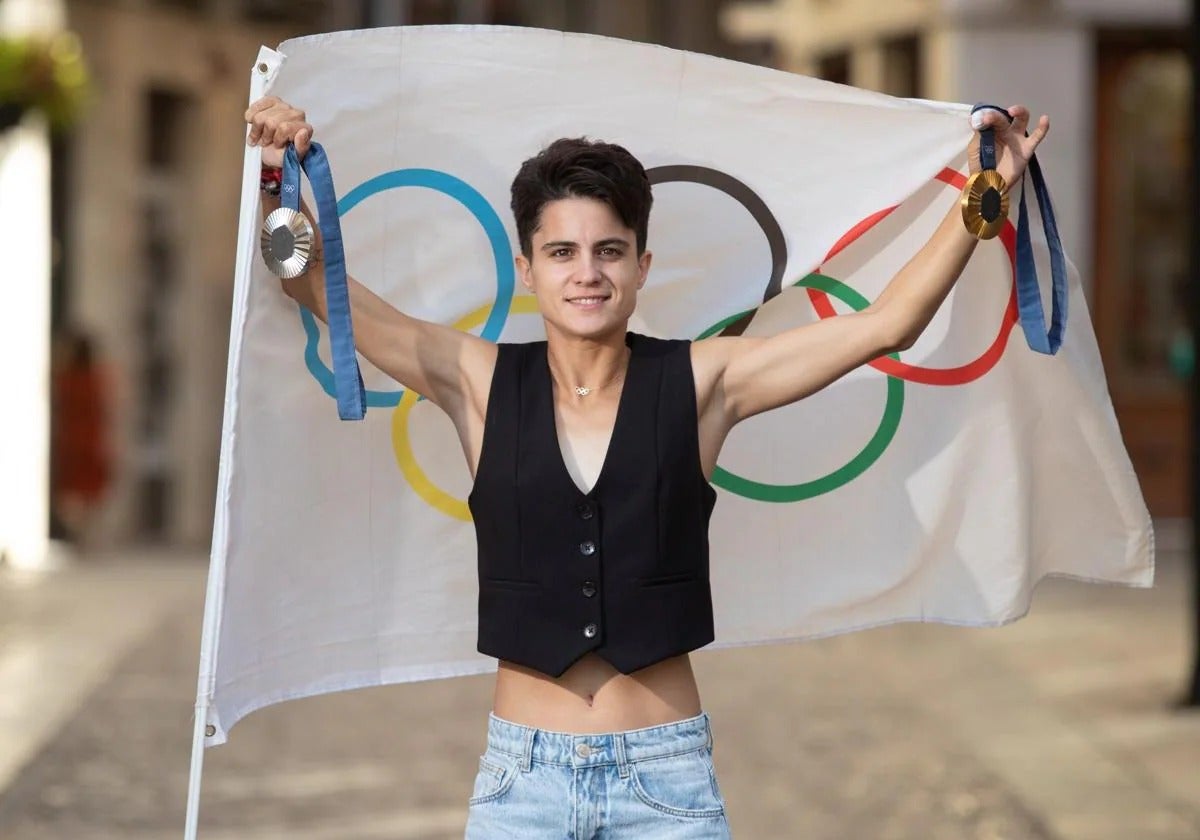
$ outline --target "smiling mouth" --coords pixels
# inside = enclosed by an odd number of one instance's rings
[[[585,297],[569,298],[568,302],[573,304],[582,305],[596,305],[606,301],[610,298],[606,296],[595,296],[591,297]]]

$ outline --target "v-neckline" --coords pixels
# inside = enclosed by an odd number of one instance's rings
[[[555,384],[549,364],[548,343],[545,347],[544,360],[544,371],[546,378],[550,427],[559,472],[566,480],[568,487],[573,488],[578,495],[591,498],[600,487],[608,471],[611,455],[623,417],[626,412],[625,406],[636,353],[634,349],[635,338],[633,333],[626,331],[625,344],[630,351],[614,418],[613,425],[600,469],[590,489],[584,490],[576,481],[566,464],[558,429],[555,396]]]

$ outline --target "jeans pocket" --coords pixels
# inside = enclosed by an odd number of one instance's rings
[[[490,753],[486,753],[480,759],[478,771],[469,803],[470,806],[481,805],[498,800],[511,788],[516,776],[516,768]]]
[[[717,788],[714,771],[706,748],[674,756],[637,761],[630,765],[631,781],[635,795],[645,804],[659,811],[676,817],[709,818],[724,816],[724,804]]]

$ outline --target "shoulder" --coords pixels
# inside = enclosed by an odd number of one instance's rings
[[[758,340],[737,336],[714,336],[691,343],[690,356],[698,403],[703,413],[714,407],[721,407],[724,403],[723,395],[726,373],[734,356],[749,343]]]
[[[722,376],[729,361],[741,341],[739,337],[714,336],[690,343],[690,357],[698,382],[702,379],[717,380]]]

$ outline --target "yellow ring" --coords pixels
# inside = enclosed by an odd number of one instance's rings
[[[452,518],[464,521],[472,520],[467,502],[456,498],[433,483],[424,472],[418,463],[412,448],[408,432],[409,417],[412,409],[418,402],[419,396],[413,389],[406,388],[393,414],[392,439],[396,460],[402,474],[419,497],[431,506]],[[491,310],[491,305],[484,305],[466,315],[453,325],[454,330],[467,331],[483,324]],[[535,314],[539,312],[535,297],[530,295],[514,296],[510,305],[510,314]]]

